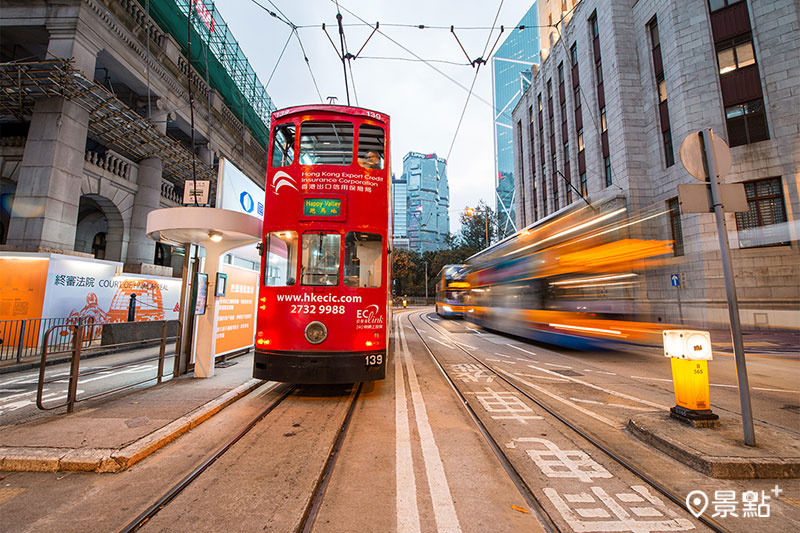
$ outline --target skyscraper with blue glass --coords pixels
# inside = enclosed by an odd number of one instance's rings
[[[526,88],[530,85],[532,65],[540,62],[537,4],[534,2],[528,11],[492,57],[494,124],[496,207],[500,221],[499,236],[501,238],[512,233],[517,229],[515,225],[515,203],[512,112]]]
[[[401,178],[407,180],[407,233],[409,244],[409,249],[419,252],[438,250],[445,247],[445,240],[450,230],[449,207],[449,190],[446,171],[446,160],[434,154],[426,154],[410,152],[403,158],[403,174]]]

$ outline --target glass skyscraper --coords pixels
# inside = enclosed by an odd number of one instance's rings
[[[450,230],[449,207],[449,190],[446,172],[446,160],[433,154],[410,152],[403,158],[403,174],[401,178],[407,181],[407,233],[409,241],[409,249],[419,252],[437,250],[445,247],[445,239]]]
[[[392,173],[393,216],[392,240],[395,248],[408,248],[409,244],[407,228],[408,206],[407,183],[405,172],[399,179]]]
[[[525,26],[525,29],[514,29],[492,57],[495,160],[496,207],[500,224],[499,237],[507,236],[515,231],[515,207],[512,112],[524,91],[531,83],[531,65],[539,63],[539,36],[537,6],[535,1],[529,10],[516,26]]]

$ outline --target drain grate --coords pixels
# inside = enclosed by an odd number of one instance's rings
[[[571,376],[573,377],[580,376],[584,375],[573,370],[565,369],[561,369],[563,370],[553,370],[551,371],[565,376]]]

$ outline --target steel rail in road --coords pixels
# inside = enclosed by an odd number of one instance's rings
[[[270,413],[298,388],[294,386],[290,386],[255,418],[231,440],[216,451],[200,465],[182,479],[136,518],[120,531],[126,533],[136,531],[145,524],[184,490],[201,474],[214,463]]]
[[[296,533],[309,533],[313,528],[318,512],[320,508],[337,459],[349,427],[355,408],[357,401],[363,387],[363,382],[361,382],[352,396],[351,403],[346,415],[339,429],[325,465],[312,494],[300,524],[296,529]]]
[[[421,311],[418,315],[421,321],[438,332],[460,350],[494,375],[534,403],[583,439],[601,451],[612,460],[642,480],[682,509],[686,509],[684,499],[653,479],[605,446],[590,435],[572,423],[499,372],[479,359],[461,345],[450,338],[448,331],[427,318]],[[407,317],[410,324],[451,386],[455,389],[473,419],[478,417],[472,409],[467,400],[457,389],[454,383],[445,370],[411,320],[410,312]],[[494,439],[488,433],[482,422],[477,422],[481,432],[489,443],[495,454],[502,454],[502,459],[498,456],[505,467],[506,463],[510,461]],[[717,522],[701,515],[697,519],[712,530],[718,533],[727,533],[726,529]],[[545,513],[551,523],[555,524],[541,503],[536,499],[538,509]],[[525,483],[526,490],[536,498],[531,488]]]
[[[545,528],[549,532],[555,532],[560,531],[556,523],[534,493],[532,489],[525,481],[510,459],[503,451],[501,447],[478,416],[467,399],[457,387],[417,328],[411,320],[411,313],[407,313],[406,317],[411,327],[417,335],[441,373],[459,399],[478,429],[524,499],[537,515]]]

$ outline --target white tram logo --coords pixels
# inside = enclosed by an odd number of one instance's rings
[[[364,309],[359,309],[356,313],[356,329],[379,329],[383,327],[384,319],[382,315],[380,314],[378,305],[373,304],[368,306]]]
[[[296,182],[294,178],[287,173],[283,171],[279,171],[272,177],[272,184],[274,188],[274,193],[279,194],[280,187],[287,186],[292,188],[297,191],[298,190]]]

